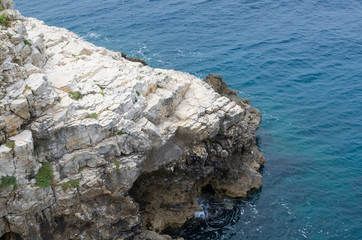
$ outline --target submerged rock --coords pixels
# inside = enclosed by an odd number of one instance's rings
[[[261,188],[261,176],[257,171],[265,159],[256,147],[254,134],[261,121],[260,112],[241,99],[216,75],[209,75],[205,82],[191,75],[177,71],[151,68],[144,63],[131,61],[119,52],[110,51],[81,40],[77,35],[64,29],[48,26],[36,19],[23,17],[18,11],[12,9],[13,3],[9,0],[0,0],[9,21],[1,27],[0,34],[0,200],[0,237],[31,239],[150,239],[168,239],[155,233],[170,227],[179,227],[201,208],[196,199],[204,190],[212,191],[214,195],[245,196],[252,189]]]

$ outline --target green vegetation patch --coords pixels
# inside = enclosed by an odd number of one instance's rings
[[[17,188],[16,177],[12,176],[3,176],[1,177],[0,190],[3,189],[8,188],[12,186],[15,187],[12,189],[16,189]]]
[[[33,144],[34,148],[34,149],[38,149],[40,146],[40,144],[39,143],[35,143]]]
[[[126,132],[124,132],[121,130],[122,131],[118,131],[117,134],[120,135],[126,134]]]
[[[69,92],[69,97],[70,97],[75,100],[77,100],[82,99],[83,95],[79,92]]]
[[[137,89],[136,92],[137,96],[140,96],[140,93]]]
[[[157,89],[158,88],[162,89],[163,87],[159,85],[157,85]]]
[[[14,152],[15,146],[15,141],[11,140],[8,139],[5,143],[5,147],[6,146],[11,149],[12,152]]]
[[[84,167],[79,167],[78,172],[79,173],[80,173],[86,168]]]
[[[104,90],[104,86],[103,88],[100,84],[95,84],[102,90]]]
[[[98,116],[97,113],[92,113],[88,115],[87,118],[90,118],[98,120]]]
[[[115,164],[117,170],[121,169],[120,168],[120,162],[116,160],[111,161]]]
[[[3,11],[4,9],[0,1],[0,11]]]
[[[36,182],[35,186],[42,187],[46,187],[50,186],[54,177],[52,170],[51,164],[48,162],[44,162],[43,161],[42,166],[39,171],[35,176]]]
[[[69,181],[64,183],[58,184],[62,187],[63,191],[65,191],[69,188],[71,187],[76,188],[79,186],[80,180],[74,179],[73,179]]]
[[[26,39],[23,40],[24,44],[25,44],[29,46],[31,46],[31,43]]]
[[[6,13],[3,13],[0,17],[0,25],[3,27],[7,27],[9,24],[10,20]]]

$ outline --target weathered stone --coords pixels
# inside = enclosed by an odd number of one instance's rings
[[[8,135],[12,136],[16,134],[16,130],[23,124],[24,120],[18,116],[16,115],[6,115],[8,116],[4,116],[6,127],[5,126],[5,131]]]
[[[13,101],[12,101],[10,105],[10,109],[17,115],[24,119],[29,119],[30,117],[28,103],[26,99],[17,99]]]
[[[12,148],[9,147],[4,145],[3,145],[0,146],[0,177],[3,176],[14,176],[15,172],[15,165],[13,157]]]

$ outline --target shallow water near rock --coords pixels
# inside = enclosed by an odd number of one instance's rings
[[[263,122],[258,134],[261,149],[268,160],[262,171],[264,185],[260,192],[245,200],[227,200],[226,211],[218,213],[205,211],[204,215],[213,216],[183,231],[184,239],[362,239],[362,231],[360,225],[362,221],[362,120],[361,116],[362,102],[362,2],[353,0],[339,1],[335,0],[305,1],[245,1],[235,0],[223,1],[201,0],[192,1],[170,0],[149,1],[139,0],[71,1],[67,0],[53,1],[37,0],[31,1],[15,0],[18,9],[25,16],[44,20],[46,24],[67,28],[99,46],[121,51],[146,60],[151,67],[170,68],[190,73],[202,78],[209,73],[220,74],[232,88],[240,91],[239,96],[250,98],[252,104],[263,112]],[[214,203],[205,203],[203,209],[211,211],[207,206]]]

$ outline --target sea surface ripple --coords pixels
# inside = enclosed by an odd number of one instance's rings
[[[14,0],[23,15],[44,20],[47,24],[66,28],[99,46],[121,51],[144,59],[153,67],[170,68],[191,73],[203,78],[209,73],[220,74],[231,87],[240,91],[240,97],[249,98],[252,104],[262,111],[263,122],[258,133],[259,144],[268,161],[262,171],[264,184],[261,191],[247,199],[226,199],[222,202],[202,202],[203,212],[197,213],[197,217],[203,219],[183,232],[184,239],[362,239],[362,2],[358,0],[278,0],[229,0],[225,1],[207,0],[106,0],[102,1],[90,0],[75,1],[71,0],[50,1],[46,0]],[[227,211],[215,211],[214,204],[226,206]]]

